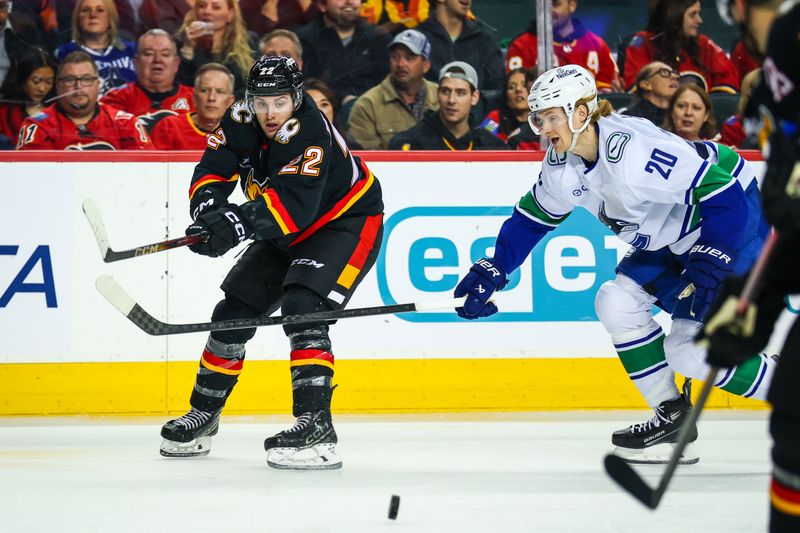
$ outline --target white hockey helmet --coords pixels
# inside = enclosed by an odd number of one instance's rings
[[[577,136],[589,126],[589,119],[577,130],[573,128],[572,118],[577,102],[584,101],[590,116],[597,108],[597,92],[595,79],[591,73],[580,65],[570,64],[551,69],[539,76],[532,86],[528,98],[528,105],[531,111],[528,120],[531,127],[535,134],[540,135],[541,129],[536,116],[544,110],[559,107],[565,111],[570,130],[573,134],[573,140],[567,151],[572,151],[577,141]]]

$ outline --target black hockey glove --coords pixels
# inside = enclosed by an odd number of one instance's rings
[[[742,291],[746,278],[731,277],[724,282],[715,301],[709,310],[705,324],[696,337],[696,341],[707,348],[707,361],[710,365],[724,368],[736,366],[762,351],[768,342],[773,330],[773,326],[784,306],[782,294],[772,292],[765,285],[755,302],[750,303],[743,315],[737,315],[738,296]]]
[[[213,257],[219,257],[245,240],[251,238],[254,234],[242,217],[238,206],[234,204],[228,204],[202,214],[186,230],[187,235],[206,233],[210,236],[205,242],[189,246],[191,250],[196,253]]]
[[[456,308],[457,315],[470,320],[489,316],[498,312],[496,305],[489,299],[495,291],[503,288],[507,285],[508,280],[504,270],[491,259],[484,258],[478,260],[470,269],[468,273],[460,282],[455,289],[454,296],[458,298],[465,296],[467,297],[463,307]]]
[[[690,250],[686,266],[681,279],[687,286],[679,295],[672,315],[673,319],[679,318],[697,321],[702,321],[713,301],[717,290],[721,283],[732,273],[735,259],[734,253],[721,246],[697,243]]]

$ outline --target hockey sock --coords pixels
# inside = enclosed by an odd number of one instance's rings
[[[770,493],[771,506],[770,527],[770,532],[777,533],[800,531],[800,477],[784,471],[776,466],[772,477]]]
[[[293,415],[298,416],[308,411],[330,410],[331,390],[331,382],[334,372],[334,356],[331,351],[331,347],[326,326],[317,326],[289,334],[291,348],[290,361],[293,395]]]
[[[679,395],[674,379],[674,373],[667,363],[664,348],[664,342],[665,336],[662,329],[654,320],[647,327],[611,337],[618,355],[630,378],[644,397],[649,405],[654,408],[664,401],[677,399]]]
[[[765,400],[767,395],[772,375],[777,364],[775,360],[763,354],[753,357],[736,367],[727,369],[720,379],[714,385],[729,393],[749,398]]]
[[[192,406],[203,411],[212,412],[222,409],[227,399],[235,385],[242,370],[245,353],[245,344],[227,344],[219,341],[210,336],[201,357],[194,387],[190,400]]]

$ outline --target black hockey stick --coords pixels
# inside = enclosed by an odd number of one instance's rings
[[[94,233],[103,261],[107,263],[155,253],[183,246],[188,246],[203,242],[208,238],[208,234],[191,235],[140,246],[132,249],[117,251],[110,248],[104,223],[99,211],[93,200],[85,199],[82,205],[83,211]]]
[[[138,327],[147,333],[154,336],[269,326],[289,324],[301,324],[342,319],[438,309],[454,309],[464,304],[465,298],[441,301],[421,302],[372,307],[324,311],[300,315],[278,316],[267,316],[245,319],[236,319],[184,324],[172,324],[159,321],[142,308],[111,276],[99,276],[96,281],[96,288],[109,302]]]
[[[719,367],[711,367],[707,376],[696,403],[679,433],[669,461],[657,487],[653,490],[644,480],[623,458],[613,454],[606,455],[604,461],[605,468],[610,477],[624,489],[652,510],[657,508],[670,482],[688,444],[691,437],[692,430],[700,416],[714,383]],[[756,262],[747,279],[738,301],[736,311],[740,316],[745,313],[749,304],[753,299],[756,287],[761,278],[767,262],[777,240],[777,233],[773,231],[769,236]]]

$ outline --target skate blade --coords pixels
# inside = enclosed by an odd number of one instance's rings
[[[210,450],[211,436],[204,436],[185,443],[164,439],[160,449],[160,454],[165,457],[192,457],[209,455]]]
[[[336,453],[334,444],[321,444],[312,447],[300,449],[294,448],[274,448],[267,451],[267,464],[272,468],[284,470],[330,470],[342,468],[342,462]]]
[[[670,462],[675,445],[672,443],[664,443],[641,449],[636,449],[616,447],[612,453],[620,457],[628,463],[635,464],[666,464]],[[695,451],[692,442],[686,446],[678,463],[684,465],[691,464],[695,464],[699,462],[699,457]]]

